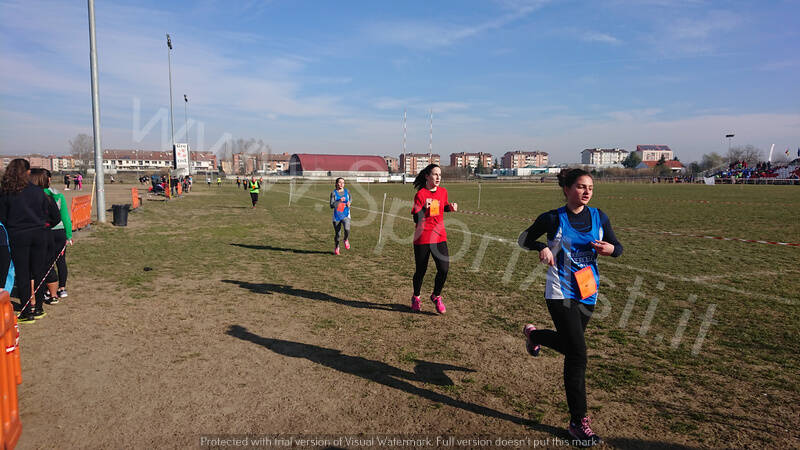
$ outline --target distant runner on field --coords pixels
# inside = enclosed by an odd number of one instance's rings
[[[345,249],[350,249],[349,237],[350,229],[350,213],[351,197],[348,190],[344,188],[344,179],[340,177],[335,180],[335,189],[331,192],[330,199],[330,206],[333,210],[333,225],[335,233],[334,240],[335,245],[334,254],[339,256],[340,252],[339,244],[340,240],[341,230],[344,229],[344,243]]]

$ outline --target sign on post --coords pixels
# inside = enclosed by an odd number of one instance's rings
[[[183,169],[189,170],[189,147],[188,143],[178,143],[174,145],[173,154],[173,165],[176,170]]]

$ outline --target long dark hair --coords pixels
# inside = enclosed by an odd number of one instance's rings
[[[559,186],[563,188],[568,188],[575,184],[578,178],[582,176],[588,176],[592,178],[591,174],[583,169],[577,168],[571,169],[562,169],[557,176]]]
[[[29,181],[28,171],[30,168],[30,162],[24,159],[18,158],[11,161],[8,165],[2,179],[2,186],[0,186],[0,192],[8,194],[18,194],[28,185]]]
[[[337,189],[339,179],[340,180],[345,181],[343,177],[337,177],[334,183],[334,189]]]
[[[31,170],[30,181],[34,184],[43,188],[50,188],[50,180],[51,174],[49,170],[42,168],[33,168]]]
[[[434,168],[440,167],[439,165],[431,163],[419,172],[415,179],[413,184],[416,190],[420,190],[424,187],[426,187],[427,181],[427,176],[429,176]]]

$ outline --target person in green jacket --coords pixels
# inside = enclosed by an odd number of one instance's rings
[[[61,221],[51,228],[49,232],[52,233],[52,249],[47,259],[48,269],[55,259],[55,270],[51,271],[46,278],[48,289],[45,297],[49,297],[50,303],[58,303],[59,299],[68,297],[66,286],[68,272],[66,260],[66,247],[72,244],[72,224],[68,204],[63,194],[59,192],[50,184],[52,174],[46,169],[32,169],[32,178],[36,179],[36,172],[43,171],[40,181],[34,183],[43,187],[45,194],[51,198],[58,208]]]
[[[258,200],[258,196],[260,191],[260,183],[253,176],[249,184],[249,190],[251,198],[252,204],[252,208],[255,208]]]

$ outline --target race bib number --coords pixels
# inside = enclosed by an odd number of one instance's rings
[[[340,201],[337,206],[337,208],[336,208],[338,212],[344,212],[344,211],[346,207],[346,203],[342,201]]]
[[[432,199],[429,211],[429,216],[435,216],[440,214],[440,205],[438,200],[434,199]]]
[[[588,266],[574,273],[575,278],[579,288],[581,299],[585,299],[597,293],[597,286],[591,266]]]

